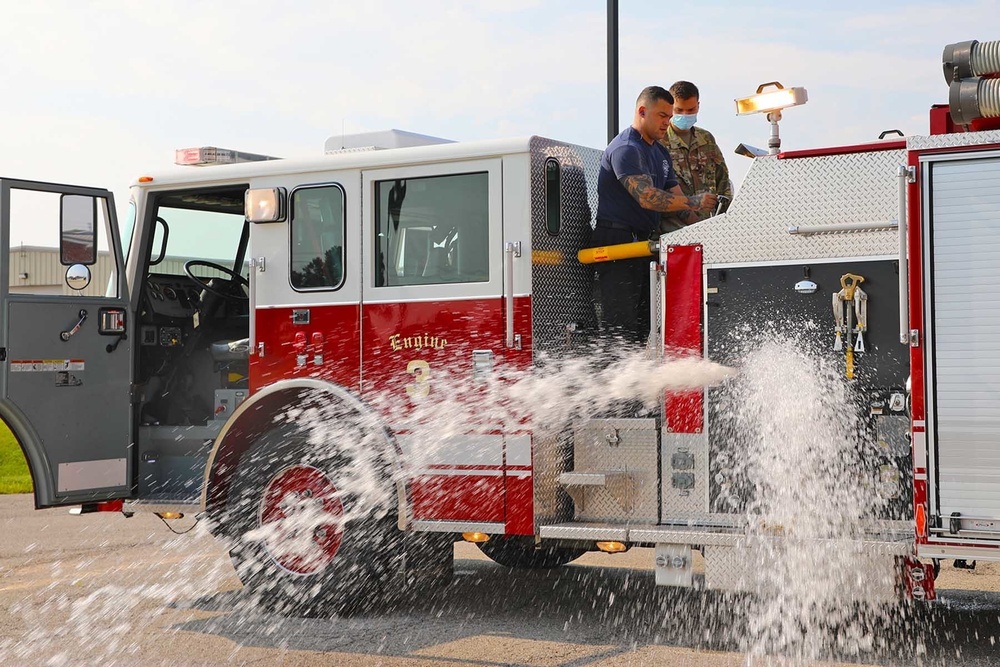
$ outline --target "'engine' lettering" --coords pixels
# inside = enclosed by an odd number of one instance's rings
[[[447,344],[447,340],[441,337],[431,335],[427,333],[404,337],[399,334],[394,334],[389,337],[389,342],[393,351],[398,351],[406,349],[418,350],[425,349],[443,350]]]

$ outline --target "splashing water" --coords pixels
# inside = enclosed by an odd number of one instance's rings
[[[864,437],[851,389],[831,366],[794,350],[793,343],[778,341],[743,355],[739,377],[732,369],[694,357],[655,362],[640,351],[597,360],[592,356],[550,361],[532,372],[504,372],[485,381],[445,375],[434,377],[434,393],[456,399],[403,404],[397,387],[389,387],[373,401],[379,413],[395,415],[428,445],[390,475],[398,482],[426,460],[433,460],[435,444],[486,424],[504,432],[529,429],[559,429],[576,419],[608,411],[629,401],[654,410],[662,391],[691,389],[726,382],[725,397],[717,409],[725,413],[727,450],[738,484],[723,488],[722,500],[745,515],[748,529],[743,587],[752,594],[741,599],[748,628],[732,637],[754,665],[776,654],[803,664],[837,652],[854,653],[868,651],[877,639],[861,619],[875,588],[892,588],[892,558],[869,559],[860,544],[880,501],[872,491]],[[194,577],[195,563],[180,556],[169,569],[171,575],[151,584],[131,584],[127,578],[72,599],[64,595],[28,597],[17,611],[26,617],[55,614],[65,618],[65,631],[59,638],[30,632],[16,645],[0,646],[0,659],[24,662],[46,654],[50,664],[72,664],[78,654],[50,650],[59,643],[85,647],[88,658],[129,656],[136,648],[129,635],[136,627],[152,624],[162,612],[149,607],[183,603],[213,590],[233,578],[227,562]],[[339,493],[363,499],[344,510],[343,524],[392,503],[396,491],[379,471],[384,464],[374,453],[382,425],[331,402],[309,400],[280,417],[311,425],[305,438],[317,462],[333,454],[348,462]],[[316,501],[307,501],[283,534],[307,535],[315,518]],[[193,535],[170,540],[166,553],[182,554]],[[266,541],[276,535],[267,527],[254,530],[249,539]],[[634,610],[622,618],[637,619]]]
[[[893,596],[893,556],[879,553],[864,541],[883,502],[873,488],[872,450],[858,415],[856,396],[836,365],[800,352],[793,341],[773,341],[746,355],[725,407],[730,439],[729,452],[743,452],[743,460],[736,466],[745,478],[750,497],[744,508],[748,528],[746,588],[755,594],[745,601],[749,626],[745,649],[751,658],[777,654],[792,658],[795,664],[807,664],[834,651],[851,655],[870,650],[876,638],[864,617],[878,612],[879,601]]]

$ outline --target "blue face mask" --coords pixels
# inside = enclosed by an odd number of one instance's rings
[[[697,113],[693,114],[675,114],[672,118],[672,123],[676,129],[683,131],[690,130],[695,124],[697,120]]]

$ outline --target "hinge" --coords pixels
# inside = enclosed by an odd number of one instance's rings
[[[251,258],[250,263],[251,267],[256,268],[259,273],[265,272],[266,268],[266,258],[263,256],[256,258]]]
[[[522,252],[521,247],[521,241],[510,241],[506,243],[506,251],[512,253],[514,257],[521,257]]]
[[[140,403],[141,395],[141,389],[139,385],[132,382],[129,387],[129,394],[130,404],[136,404]]]
[[[910,347],[915,348],[920,347],[920,331],[917,329],[910,329],[909,340]]]
[[[0,361],[6,361],[7,359],[7,352],[5,347],[0,347]]]
[[[907,182],[912,184],[916,182],[916,168],[913,166],[907,166],[906,169],[906,178]]]

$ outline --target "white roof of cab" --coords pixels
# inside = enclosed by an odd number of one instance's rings
[[[532,136],[518,138],[448,143],[389,149],[339,152],[308,159],[283,159],[203,167],[186,167],[177,166],[161,172],[146,173],[154,180],[142,184],[137,179],[132,182],[132,186],[155,188],[165,185],[185,185],[203,183],[227,182],[267,175],[282,175],[334,170],[377,168],[405,165],[495,157],[528,152]]]
[[[448,143],[454,143],[452,140],[394,129],[346,135],[337,135],[329,137],[325,142],[324,149],[326,154],[348,150],[355,150],[367,148],[374,148],[385,149]]]

